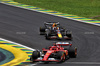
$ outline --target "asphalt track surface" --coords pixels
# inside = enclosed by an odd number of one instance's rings
[[[100,27],[92,25],[82,23],[75,21],[70,20],[63,18],[53,16],[36,12],[35,11],[31,11],[19,8],[9,6],[1,4],[0,5],[0,37],[3,38],[20,43],[29,47],[36,49],[41,49],[47,46],[53,45],[52,44],[54,40],[45,40],[45,38],[44,36],[40,36],[39,33],[39,27],[42,26],[43,26],[43,22],[48,21],[57,21],[55,22],[59,21],[63,27],[64,26],[67,30],[68,29],[72,30],[73,34],[73,42],[72,40],[74,47],[75,45],[78,49],[78,53],[77,58],[71,58],[67,60],[63,63],[60,64],[54,63],[45,64],[41,63],[37,63],[37,65],[35,66],[48,66],[46,65],[51,66],[51,65],[53,66],[57,65],[58,66],[100,66]]]

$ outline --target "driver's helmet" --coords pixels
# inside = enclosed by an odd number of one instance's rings
[[[53,46],[57,46],[56,43],[53,43]]]
[[[59,27],[56,28],[59,30]]]
[[[53,23],[52,27],[57,27],[57,24],[55,23]]]

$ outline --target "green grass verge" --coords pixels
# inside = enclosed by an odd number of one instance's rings
[[[23,4],[32,5],[37,7],[46,9],[51,10],[58,11],[59,12],[71,14],[80,16],[90,18],[88,17],[93,17],[99,15],[100,15],[100,0],[13,0],[15,1]]]

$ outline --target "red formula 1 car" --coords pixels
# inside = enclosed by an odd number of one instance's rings
[[[40,61],[48,63],[48,62],[53,61],[58,62],[62,62],[69,58],[75,58],[77,55],[77,48],[73,48],[72,46],[73,45],[68,42],[55,42],[57,43],[53,44],[54,45],[47,48],[43,48],[42,51],[43,52],[37,51],[33,51],[31,58],[30,56],[30,61],[34,62],[35,61]]]

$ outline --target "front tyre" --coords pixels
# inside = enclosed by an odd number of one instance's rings
[[[64,62],[66,59],[66,54],[62,51],[61,51],[57,53],[57,59],[61,61],[58,62]]]
[[[32,62],[38,58],[39,56],[40,58],[40,52],[38,51],[33,51],[31,58],[30,56],[30,61],[32,61]]]
[[[40,29],[40,35],[44,35],[45,33],[45,27],[40,27],[39,31]]]

